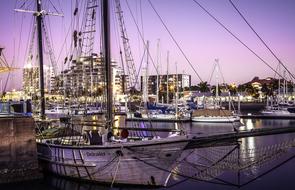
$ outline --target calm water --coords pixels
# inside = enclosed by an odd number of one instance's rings
[[[213,166],[219,169],[216,175],[215,170],[209,173],[209,178],[216,178],[206,181],[199,181],[195,179],[190,179],[176,175],[172,175],[169,181],[169,187],[160,189],[167,189],[171,190],[180,189],[208,189],[212,190],[227,189],[238,189],[238,184],[242,185],[239,189],[249,190],[252,189],[265,189],[269,190],[274,189],[295,189],[295,158],[295,147],[288,148],[278,154],[275,151],[278,146],[283,146],[282,142],[287,142],[295,139],[295,134],[284,134],[280,135],[276,135],[260,137],[253,137],[245,138],[240,140],[240,149],[236,149],[226,158],[231,159],[230,165],[237,164],[244,156],[248,158],[250,163],[259,161],[264,154],[270,154],[271,159],[264,161],[263,164],[257,164],[240,171],[236,170],[221,169],[217,164]],[[242,121],[242,126],[229,124],[208,124],[188,123],[176,126],[185,129],[189,134],[196,136],[203,136],[209,134],[216,134],[229,131],[233,131],[234,127],[241,130],[245,129],[275,127],[284,127],[295,126],[295,120],[256,120],[246,119]],[[95,184],[84,183],[59,177],[49,175],[45,175],[44,179],[16,184],[2,185],[0,189],[7,189],[20,190],[24,189],[61,190],[87,190],[110,189],[141,189],[137,187],[116,187],[112,188]],[[192,162],[197,161],[200,165],[200,160],[195,158],[202,156],[209,158],[220,165],[219,159],[224,157],[226,153],[237,146],[225,146],[223,147],[207,148],[192,150],[187,150],[183,152],[182,158]],[[196,165],[189,165],[190,169],[185,165],[179,167],[178,171],[186,176],[193,176]],[[174,127],[174,124],[160,123],[152,123],[153,127]],[[153,135],[166,136],[165,132],[153,133]],[[241,159],[235,159],[237,156]],[[240,150],[242,153],[237,154]],[[185,156],[190,155],[190,157]]]

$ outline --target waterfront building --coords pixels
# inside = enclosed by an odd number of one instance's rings
[[[44,80],[45,90],[48,92],[52,92],[53,88],[55,85],[55,75],[53,67],[51,66],[44,65]]]
[[[72,60],[72,63],[70,67],[62,72],[56,79],[56,84],[55,91],[59,94],[64,94],[68,97],[74,97],[91,96],[95,97],[100,96],[105,93],[105,82],[104,71],[105,73],[104,67],[103,58],[95,54],[93,54],[90,56],[79,57],[77,60]],[[126,86],[123,79],[124,75],[123,69],[117,66],[115,61],[112,59],[112,74],[113,86],[114,94],[122,94],[124,91],[124,86]]]
[[[113,79],[113,91],[114,95],[121,95],[126,93],[128,89],[129,78],[128,75],[125,74],[123,69],[121,67],[114,65],[113,68],[113,74],[114,72]]]
[[[188,89],[191,85],[191,75],[183,74],[169,74],[168,77],[168,81],[167,79],[167,75],[149,75],[148,77],[147,84],[147,88],[148,94],[157,94],[157,77],[158,79],[159,92],[166,92],[167,90],[167,80],[168,82],[168,86],[169,92],[176,92],[177,90],[177,85],[180,92],[186,87],[188,87]],[[143,81],[143,76],[141,76],[141,91],[143,91],[143,86],[144,79]],[[178,80],[178,85],[177,83]]]
[[[23,91],[24,91],[26,95],[31,95],[36,94],[39,90],[39,67],[37,66],[32,65],[31,63],[27,63],[24,67],[23,72]],[[54,75],[53,68],[49,66],[45,65],[44,66],[44,79],[45,91],[49,93],[54,85]]]
[[[103,76],[104,72],[104,68],[102,59],[95,54],[92,54],[92,56],[85,57],[81,57],[75,60],[72,60],[71,65],[69,69],[64,70],[59,78],[61,78],[61,82],[59,83],[60,87],[60,92],[65,94],[67,96],[78,97],[88,95],[95,95],[102,92],[104,84]]]
[[[23,71],[23,90],[25,93],[30,95],[36,93],[39,89],[39,67],[34,66],[30,63],[29,63],[25,65]]]

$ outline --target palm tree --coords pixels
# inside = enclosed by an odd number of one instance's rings
[[[236,95],[238,90],[236,86],[230,85],[228,85],[228,89],[231,95]]]
[[[245,92],[249,95],[255,98],[258,98],[259,96],[258,89],[254,88],[251,84],[246,84],[245,88]]]
[[[191,91],[199,91],[199,87],[195,85],[192,85],[190,88]]]
[[[273,95],[273,91],[271,85],[268,85],[264,83],[262,86],[261,91],[261,92],[267,96],[272,96]]]
[[[198,87],[200,92],[209,92],[210,91],[209,87],[209,83],[208,85],[207,81],[203,82],[201,82],[197,85]]]
[[[211,92],[214,97],[216,94],[216,87],[214,84],[211,88]],[[218,96],[222,95],[221,94],[221,88],[218,88]]]

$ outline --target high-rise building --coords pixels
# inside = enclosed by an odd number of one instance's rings
[[[30,95],[34,94],[38,92],[40,88],[39,83],[39,67],[37,66],[32,65],[31,63],[27,63],[24,67],[23,72],[23,89],[26,94]],[[53,81],[54,75],[53,68],[49,66],[45,65],[44,66],[44,84],[45,90],[46,92],[50,92],[54,84],[54,79]]]
[[[25,65],[23,71],[23,90],[25,93],[26,94],[31,95],[37,93],[39,90],[39,67],[34,66],[30,63],[29,63]]]
[[[57,87],[56,88],[60,94],[64,94],[64,93],[68,96],[74,97],[89,96],[99,96],[105,93],[105,67],[103,62],[103,58],[96,54],[92,54],[92,56],[85,57],[81,57],[76,60],[73,60],[70,68],[62,72],[60,76],[56,77],[56,83]],[[126,77],[122,69],[116,65],[116,61],[112,60],[112,76],[113,82],[112,80],[114,94],[123,94],[125,87],[124,80]]]
[[[113,79],[113,93],[116,95],[120,95],[126,93],[128,86],[127,87],[129,76],[124,74],[124,70],[120,67],[115,65],[113,65],[113,74],[114,72]]]
[[[147,84],[147,88],[148,94],[157,94],[157,90],[159,90],[161,92],[167,92],[167,80],[168,82],[168,86],[169,92],[175,92],[177,91],[177,87],[178,85],[178,90],[181,91],[186,87],[190,87],[191,85],[191,75],[183,74],[169,74],[168,77],[168,81],[167,79],[167,75],[149,75],[148,77]],[[143,81],[144,83],[143,77],[141,77],[141,92],[143,89],[143,85],[144,87]],[[158,87],[157,84],[157,77],[158,79]],[[177,86],[177,82],[178,80],[178,84]]]
[[[55,76],[53,67],[51,66],[44,65],[44,81],[45,91],[49,92],[49,93],[53,91],[53,87],[55,86]]]

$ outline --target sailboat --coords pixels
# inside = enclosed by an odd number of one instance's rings
[[[287,97],[287,89],[288,89],[287,85],[288,81],[286,79],[286,71],[284,71],[283,78],[283,94],[281,94],[281,80],[279,77],[278,82],[278,94],[275,98],[273,97],[268,97],[267,102],[267,104],[264,110],[261,111],[262,114],[267,116],[284,117],[294,117],[295,115],[295,106],[294,102],[289,102],[286,97]],[[280,62],[279,61],[278,68],[278,73],[281,74],[281,68],[280,68],[282,63]]]
[[[193,111],[191,119],[195,122],[222,123],[228,123],[239,122],[241,118],[230,110],[223,109],[219,103],[218,104],[219,96],[219,90],[218,88],[219,84],[218,80],[218,76],[216,74],[216,79],[215,100],[214,105],[206,105],[204,109],[198,109]],[[220,72],[220,67],[218,61],[216,58],[213,71],[219,69]],[[229,108],[231,107],[229,103]]]
[[[128,132],[125,128],[121,132],[121,138],[117,138],[113,136],[112,131],[113,116],[112,109],[112,95],[110,49],[109,6],[109,0],[102,0],[103,30],[103,56],[105,63],[107,91],[107,111],[106,120],[102,120],[102,122],[83,126],[81,132],[74,128],[82,125],[75,126],[73,119],[69,118],[64,119],[64,128],[69,127],[69,130],[59,134],[59,137],[54,137],[40,138],[37,143],[38,158],[43,169],[58,175],[77,179],[110,184],[125,184],[140,185],[165,186],[167,183],[171,174],[170,172],[177,164],[177,160],[180,156],[188,141],[186,136],[175,136],[167,138],[135,139],[128,138]],[[41,1],[38,0],[37,12],[41,13]],[[37,14],[37,23],[42,21],[42,14]],[[42,56],[40,56],[40,64],[42,64]]]
[[[175,82],[174,84],[176,88],[174,106],[173,104],[169,104],[169,76],[168,72],[169,64],[169,51],[167,54],[167,73],[166,77],[167,85],[167,100],[166,104],[162,104],[157,101],[159,92],[159,85],[158,87],[159,80],[158,73],[157,76],[157,89],[156,102],[152,103],[148,101],[148,82],[149,78],[148,73],[148,60],[147,62],[147,66],[144,70],[143,75],[143,101],[145,105],[144,108],[134,113],[128,113],[127,115],[127,119],[130,120],[144,120],[162,122],[160,121],[169,122],[178,122],[189,121],[190,119],[190,113],[183,104],[179,103],[178,99],[179,93],[179,87],[177,68],[177,63],[176,66]],[[149,58],[149,56],[146,57]]]

